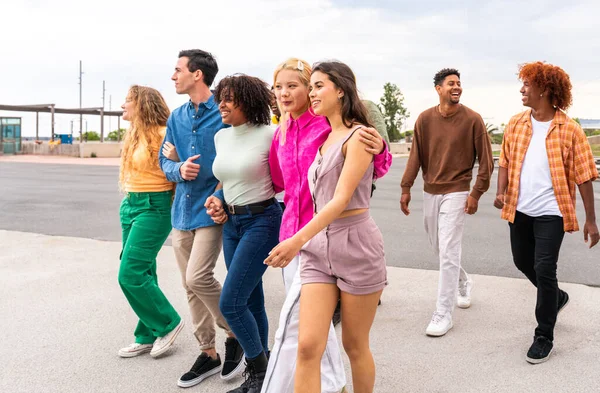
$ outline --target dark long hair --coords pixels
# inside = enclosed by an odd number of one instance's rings
[[[336,87],[342,90],[344,94],[341,98],[341,113],[343,124],[348,128],[352,127],[353,123],[359,123],[372,128],[372,124],[368,121],[368,113],[366,108],[360,99],[358,93],[355,76],[350,67],[343,63],[338,61],[327,61],[314,64],[312,72],[314,73],[318,71],[326,74]]]

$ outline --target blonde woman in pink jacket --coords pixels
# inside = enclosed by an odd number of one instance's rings
[[[331,128],[326,117],[316,115],[310,108],[309,90],[310,78],[312,69],[306,61],[295,58],[291,58],[278,66],[274,73],[274,90],[282,115],[272,143],[269,159],[272,179],[277,192],[285,191],[284,201],[285,205],[280,232],[280,242],[290,238],[310,221],[314,214],[313,202],[308,181],[308,171],[316,156],[318,149],[325,141],[331,132]],[[283,276],[287,296],[280,315],[280,321],[261,393],[293,393],[295,369],[298,341],[299,303],[301,284],[299,273],[300,257],[296,256],[283,267]],[[323,393],[338,393],[345,390],[346,378],[339,346],[333,325],[330,325],[327,346],[321,362],[321,389]],[[374,155],[375,178],[384,176],[391,166],[392,158],[378,132],[373,128],[363,128],[359,131],[366,150]]]

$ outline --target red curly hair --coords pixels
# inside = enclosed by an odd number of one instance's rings
[[[519,66],[519,79],[522,81],[527,80],[531,83],[535,84],[541,91],[548,91],[550,102],[557,108],[566,111],[572,104],[572,84],[568,75],[562,68],[539,61],[535,62],[523,64]]]

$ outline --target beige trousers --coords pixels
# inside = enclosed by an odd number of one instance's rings
[[[189,231],[181,231],[173,228],[172,237],[172,243],[177,261],[182,277],[182,282],[187,294],[194,330],[194,334],[199,343],[202,350],[215,347],[215,324],[229,334],[230,329],[219,308],[219,302],[222,286],[214,276],[214,269],[222,247],[222,225],[199,228]]]

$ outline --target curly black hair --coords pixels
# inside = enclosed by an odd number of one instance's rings
[[[460,80],[460,74],[458,70],[457,69],[449,68],[444,68],[436,73],[434,77],[434,86],[441,86],[446,77],[452,75],[456,75]]]
[[[272,93],[267,83],[258,78],[242,74],[236,74],[222,79],[217,86],[214,94],[215,100],[218,104],[223,100],[232,98],[233,102],[235,106],[240,106],[248,122],[253,125],[269,125],[271,120],[270,111],[270,107],[272,99]]]

